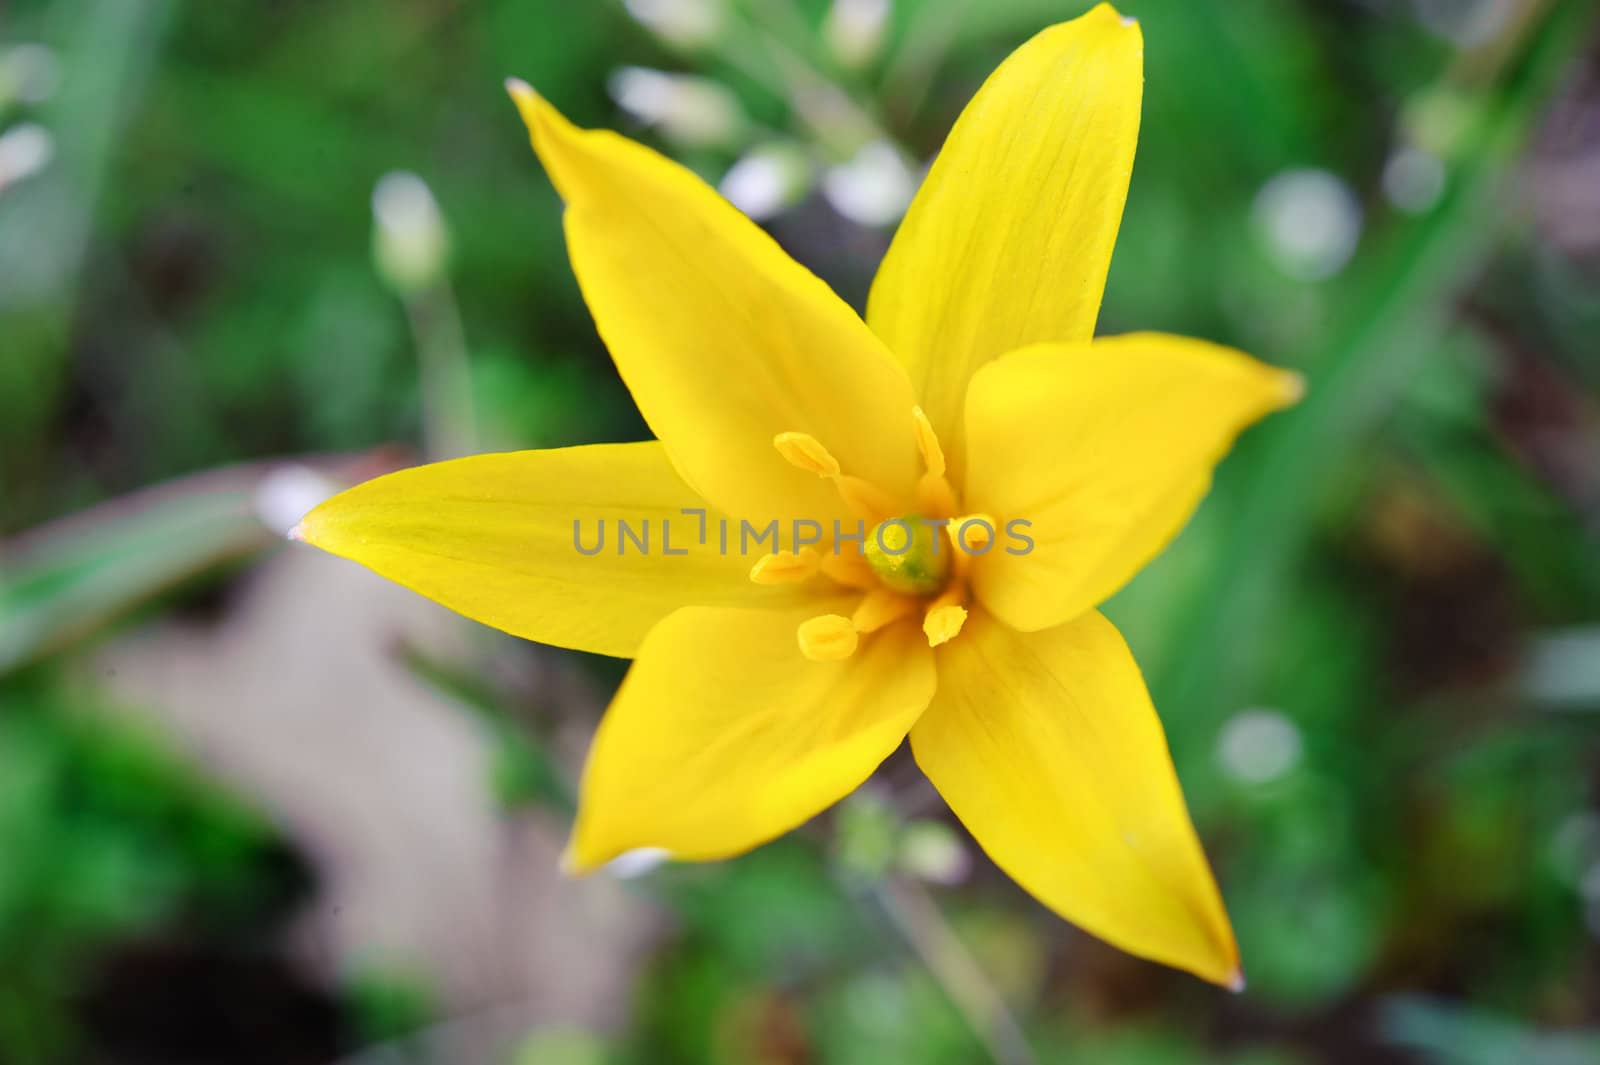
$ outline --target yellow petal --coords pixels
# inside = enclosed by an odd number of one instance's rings
[[[688,608],[669,616],[650,633],[598,731],[586,765],[569,865],[578,872],[590,870],[631,849],[659,848],[682,860],[712,860],[740,853],[797,826],[855,789],[897,747],[934,692],[933,657],[913,622],[905,621],[863,638],[857,653],[842,661],[814,662],[802,657],[795,632],[807,613]],[[850,612],[847,598],[831,606],[839,614]]]
[[[1016,521],[1027,521],[1033,548],[1002,532],[993,548],[973,565],[973,586],[983,604],[1014,628],[1033,632],[1071,619],[1112,595],[1180,531],[1209,487],[1212,469],[1242,430],[1264,415],[1293,403],[1302,391],[1298,375],[1269,367],[1238,352],[1200,341],[1158,334],[1136,334],[1079,345],[1039,345],[988,365],[973,378],[967,401],[969,451],[968,506],[998,516],[1003,530]]]
[[[789,605],[808,593],[798,586],[765,589],[749,581],[750,560],[734,550],[719,552],[715,511],[706,515],[707,545],[700,546],[701,519],[682,510],[707,507],[675,474],[659,443],[652,442],[482,455],[402,470],[351,488],[314,509],[296,529],[298,538],[361,564],[472,619],[533,641],[629,658],[653,623],[685,604]],[[648,525],[648,545],[620,537],[622,521],[637,536]],[[594,552],[603,526],[604,546]]]
[[[909,498],[916,475],[911,391],[904,372],[859,317],[820,280],[787,256],[772,239],[687,169],[616,133],[577,129],[527,86],[513,82],[510,90],[530,130],[534,147],[566,204],[565,227],[573,267],[598,328],[638,406],[685,481],[722,511],[760,521],[801,516],[855,522],[832,485],[789,465],[773,446],[779,433],[806,433],[822,443],[849,473]]]
[[[961,407],[968,379],[980,366],[1004,353],[1032,343],[1086,340],[1092,335],[1133,166],[1142,94],[1143,41],[1137,24],[1103,4],[1077,19],[1045,30],[1018,49],[989,77],[957,122],[895,237],[871,291],[867,317],[872,327],[906,365],[928,416],[959,474],[963,450]]]
[[[1235,940],[1213,878],[1189,818],[1162,731],[1136,664],[1114,626],[1096,611],[1045,633],[1020,634],[977,610],[960,636],[940,651],[938,692],[911,732],[912,747],[918,763],[989,856],[1030,893],[1065,918],[1125,951],[1183,969],[1226,987],[1242,982]]]

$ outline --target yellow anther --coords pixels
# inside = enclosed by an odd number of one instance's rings
[[[850,620],[839,615],[828,614],[809,619],[798,626],[797,637],[801,653],[808,659],[819,662],[839,661],[849,658],[855,651],[859,642],[857,631]]]
[[[958,507],[956,495],[946,476],[947,468],[946,458],[934,428],[921,407],[914,407],[912,411],[916,442],[926,470],[917,485],[917,505],[923,514],[936,518],[953,517]]]
[[[822,556],[820,564],[821,572],[830,579],[844,586],[863,589],[872,589],[878,586],[877,579],[865,558],[857,551],[848,549],[840,553],[830,552]]]
[[[946,460],[936,433],[922,408],[916,405],[912,412],[915,429],[916,441],[928,474],[942,478],[946,472]]]
[[[985,553],[985,546],[992,541],[994,525],[993,519],[984,514],[968,514],[951,519],[945,530],[952,543],[953,571],[957,580],[964,580],[970,572],[973,563],[980,554]]]
[[[852,623],[857,632],[864,634],[874,632],[912,613],[917,608],[917,601],[880,587],[872,590],[864,597],[852,616]]]
[[[842,474],[840,463],[822,443],[809,434],[797,432],[782,432],[773,437],[774,447],[784,459],[797,468],[823,478],[832,480],[841,498],[859,518],[872,522],[879,521],[896,510],[896,502],[877,486],[861,478]]]
[[[992,541],[995,531],[995,523],[993,518],[984,514],[968,514],[951,520],[948,529],[958,551],[972,555],[986,553],[986,549]]]
[[[757,561],[750,571],[750,579],[757,584],[770,585],[801,582],[818,572],[821,560],[816,551],[809,547],[801,547],[797,552],[768,554]]]
[[[923,629],[931,647],[937,647],[959,635],[969,614],[965,607],[967,591],[964,583],[958,580],[950,585],[945,592],[929,603],[924,614]]]
[[[821,477],[838,477],[841,466],[824,445],[811,435],[797,432],[784,432],[776,435],[773,440],[774,446],[782,457],[797,468]]]
[[[968,615],[966,608],[954,603],[932,607],[924,616],[923,629],[931,647],[937,647],[956,637],[960,632]]]
[[[856,515],[864,520],[876,522],[895,512],[896,506],[893,499],[875,485],[860,478],[849,476],[834,476],[834,483],[841,497]]]

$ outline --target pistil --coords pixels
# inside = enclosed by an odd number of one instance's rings
[[[926,596],[937,594],[945,587],[952,567],[952,550],[943,540],[939,524],[925,520],[921,515],[912,514],[890,519],[879,524],[868,534],[862,552],[873,572],[886,588],[905,595]]]

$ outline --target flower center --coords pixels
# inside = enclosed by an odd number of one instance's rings
[[[912,410],[916,442],[925,470],[916,487],[916,510],[894,518],[898,501],[872,483],[846,474],[833,454],[812,435],[795,432],[778,433],[772,444],[792,466],[832,482],[847,507],[873,526],[862,542],[847,548],[843,539],[820,553],[808,547],[764,557],[751,569],[751,580],[764,584],[799,583],[820,574],[838,585],[865,593],[849,617],[828,613],[800,624],[796,637],[802,654],[815,661],[839,661],[854,655],[863,637],[920,611],[928,644],[936,647],[959,635],[967,617],[968,577],[973,555],[988,537],[967,527],[976,516],[959,517],[959,500],[946,475],[946,459],[933,428],[920,407]]]
[[[951,559],[953,548],[942,529],[946,521],[930,521],[918,513],[881,521],[867,536],[862,552],[871,571],[887,589],[906,595],[921,596],[935,595],[944,588],[952,568]]]

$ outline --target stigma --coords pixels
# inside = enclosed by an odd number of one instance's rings
[[[888,519],[875,526],[866,539],[862,552],[870,568],[882,585],[892,591],[911,596],[935,596],[944,589],[952,569],[952,547],[946,540],[942,530],[945,520],[929,520],[920,515],[914,514]]]

